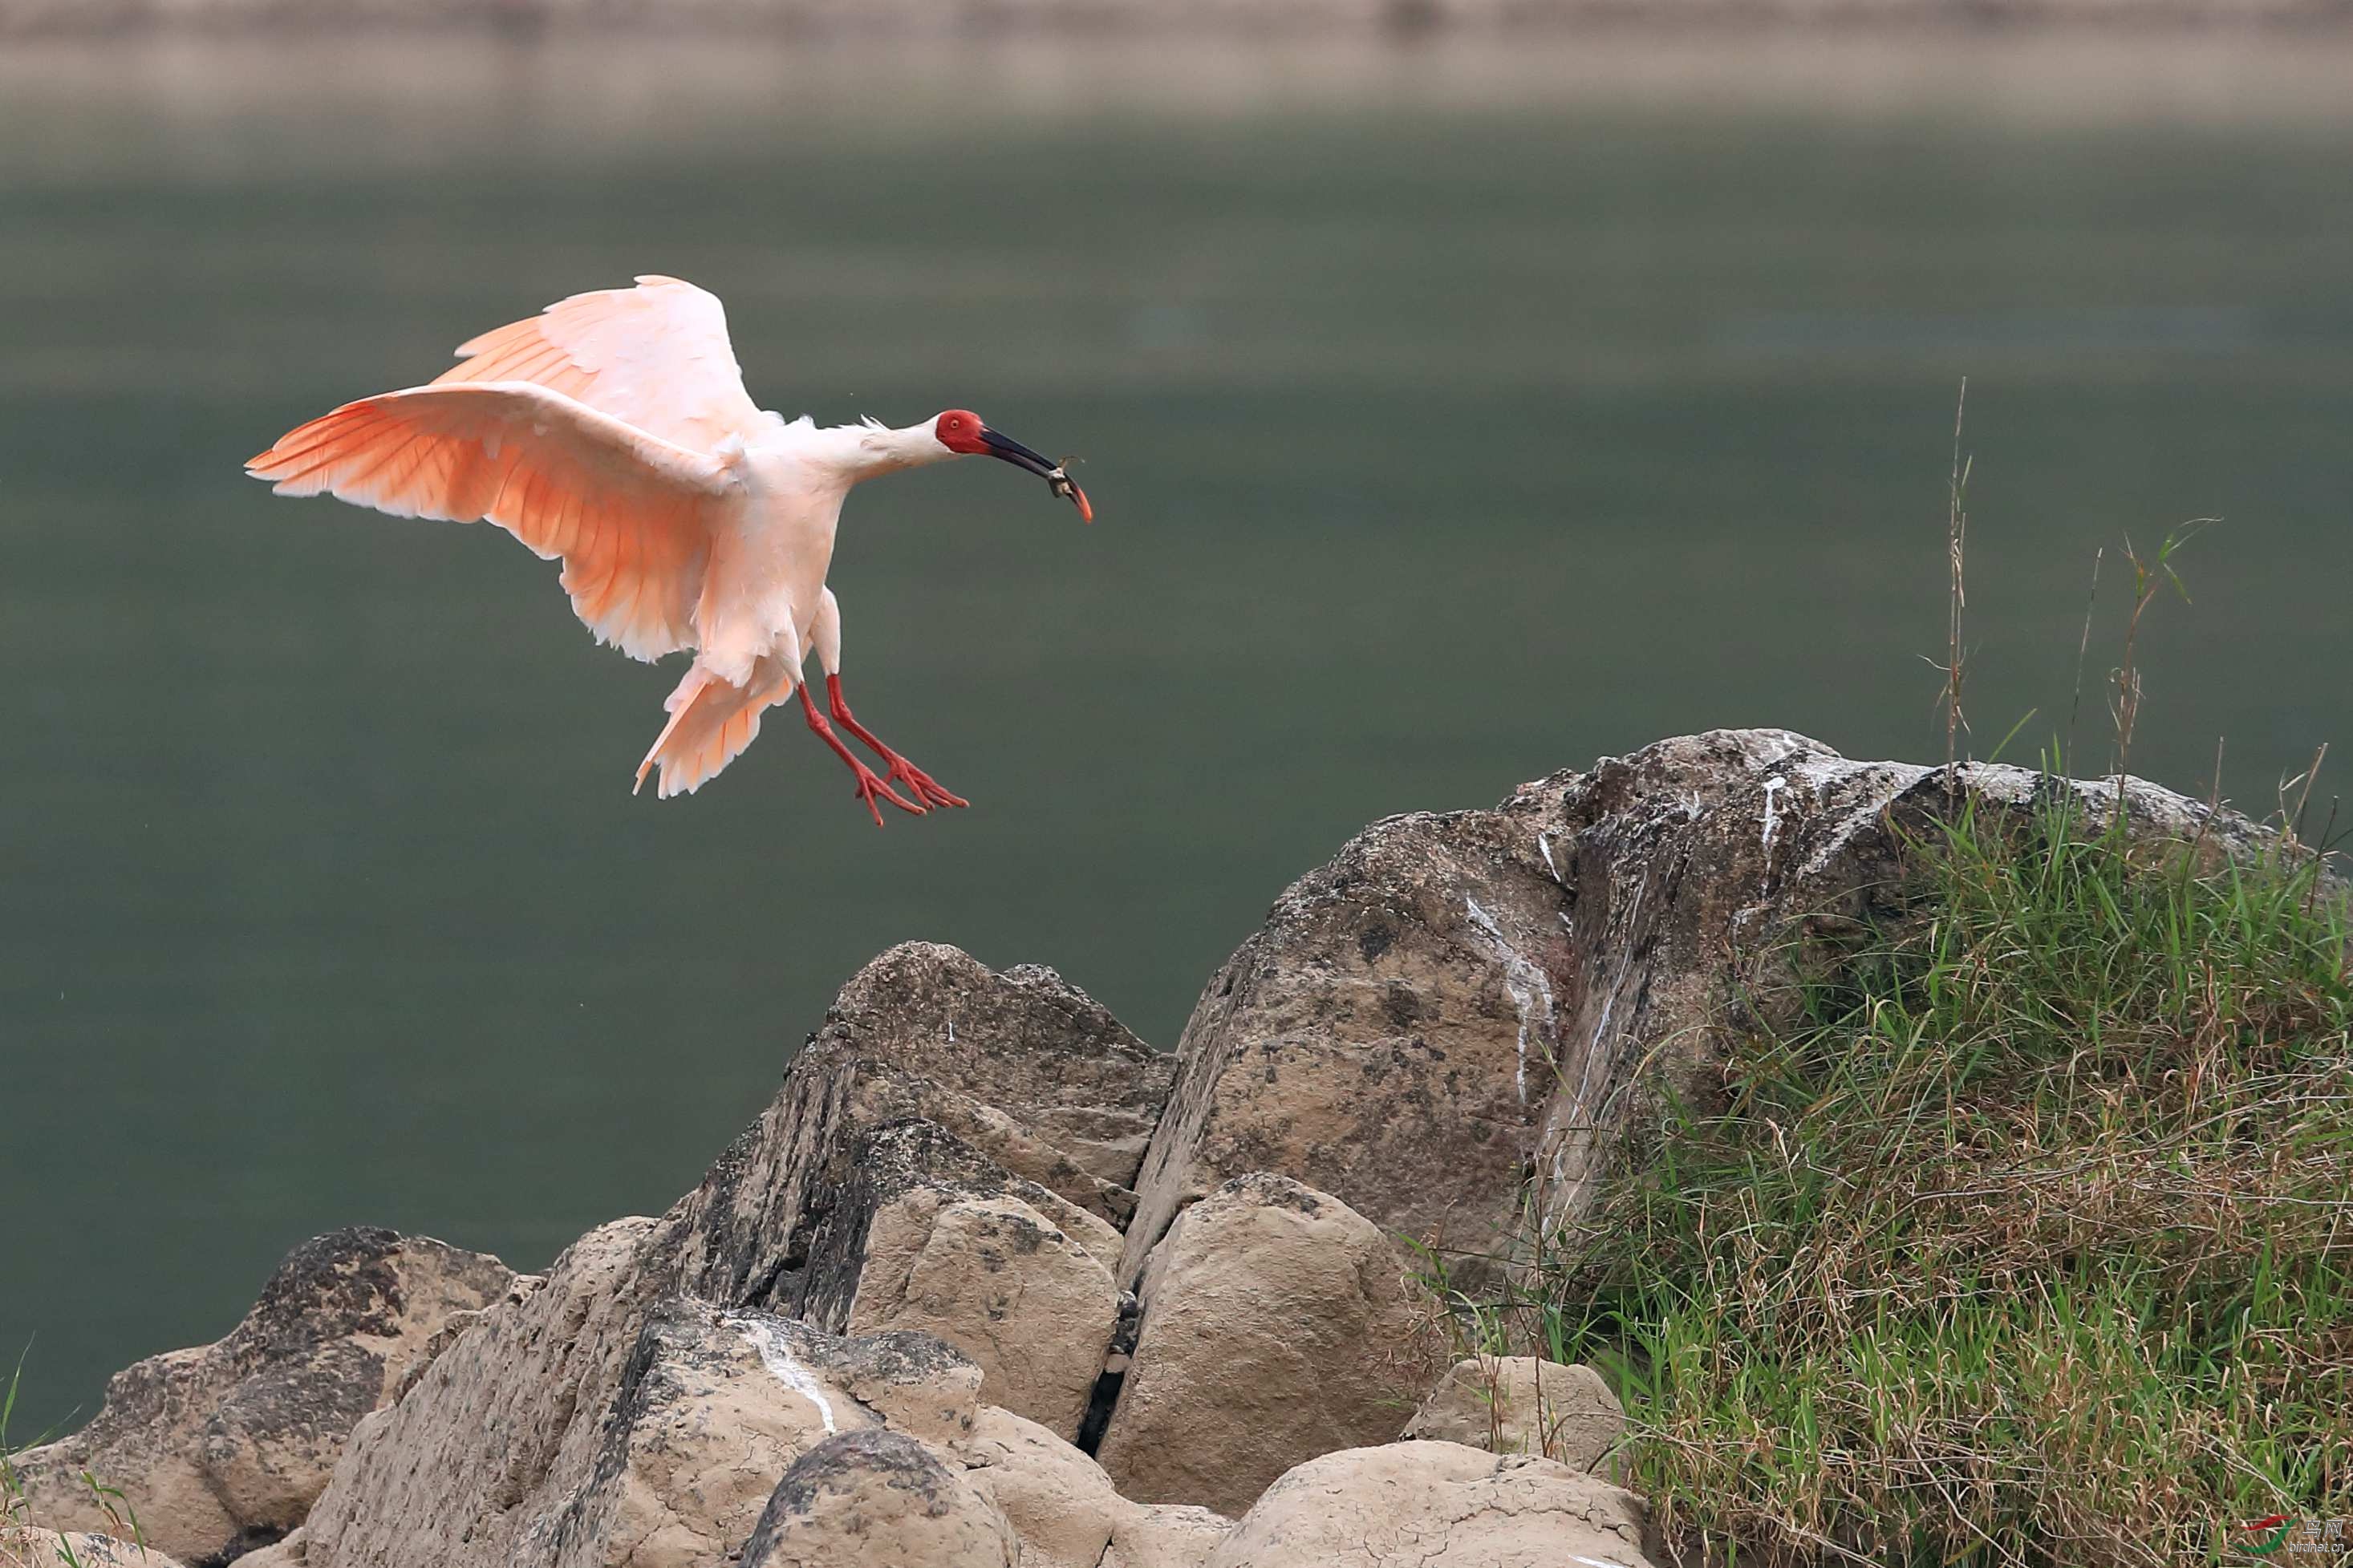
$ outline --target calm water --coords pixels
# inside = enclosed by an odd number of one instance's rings
[[[2186,559],[2196,603],[2153,612],[2142,769],[2201,792],[2226,735],[2225,788],[2249,804],[2347,723],[2353,537],[2353,53],[2107,41],[2049,46],[1274,51],[428,45],[0,52],[0,1351],[32,1343],[16,1434],[90,1405],[111,1367],[224,1331],[292,1241],[353,1220],[425,1230],[536,1267],[588,1224],[666,1205],[760,1104],[840,980],[884,944],[917,936],[1060,968],[1166,1046],[1205,977],[1283,884],[1377,815],[1492,802],[1517,781],[1699,726],[1779,722],[1859,754],[1936,754],[1942,503],[1957,382],[1968,374],[1979,742],[2036,708],[2020,748],[2064,728],[2094,550],[2203,513],[2229,519]],[[349,396],[428,378],[459,340],[564,294],[658,269],[725,296],[754,395],[784,412],[907,421],[960,403],[1047,451],[1084,453],[1095,528],[1004,469],[968,465],[889,480],[854,498],[835,570],[860,714],[976,804],[968,813],[869,826],[833,761],[787,721],[700,798],[660,805],[627,789],[675,676],[592,647],[543,564],[501,535],[270,499],[238,463],[291,424]],[[2111,554],[2091,668],[2112,663],[2119,581]]]

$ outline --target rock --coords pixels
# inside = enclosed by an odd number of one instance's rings
[[[85,1471],[121,1491],[153,1551],[197,1563],[275,1540],[303,1521],[356,1423],[392,1396],[447,1321],[505,1297],[515,1276],[494,1258],[380,1228],[353,1227],[304,1242],[281,1261],[247,1316],[219,1342],[153,1357],[114,1375],[100,1413],[79,1432],[16,1458],[30,1518],[58,1528],[104,1531],[111,1522],[81,1478]]]
[[[1619,1439],[1626,1425],[1621,1405],[1598,1372],[1586,1365],[1567,1365],[1530,1356],[1481,1356],[1457,1362],[1404,1428],[1405,1438],[1452,1442],[1500,1454],[1535,1454],[1582,1470],[1591,1470]]]
[[[1017,1568],[1017,1545],[1013,1530],[1000,1511],[928,1447],[912,1437],[885,1430],[863,1430],[829,1436],[802,1456],[783,1475],[742,1552],[742,1568],[845,1568],[851,1564],[887,1564],[893,1568]]]
[[[236,1334],[125,1373],[90,1429],[35,1457],[42,1487],[88,1462],[110,1481],[139,1477],[138,1508],[176,1555],[209,1560],[303,1528],[259,1556],[267,1568],[653,1568],[722,1561],[746,1542],[763,1557],[1128,1568],[1369,1562],[1409,1538],[1436,1563],[1524,1563],[1527,1531],[1595,1531],[1591,1562],[1635,1563],[1626,1495],[1555,1462],[1419,1441],[1380,1450],[1423,1391],[1404,1262],[1384,1226],[1481,1256],[1506,1256],[1534,1176],[1540,1219],[1575,1215],[1606,1142],[1664,1085],[1705,1099],[1713,1027],[1782,973],[1784,931],[1834,940],[1882,910],[1904,840],[1945,805],[1944,779],[1927,770],[1850,763],[1783,731],[1684,737],[1525,787],[1496,810],[1379,823],[1288,893],[1202,998],[1174,1070],[1048,970],[988,971],[951,948],[899,947],[855,977],[763,1115],[668,1214],[591,1231],[540,1278],[514,1279],[490,1259],[364,1232],[286,1269]],[[2129,781],[2120,797],[2136,830],[2242,853],[2259,842],[2244,822]],[[2100,816],[2118,791],[1973,766],[1957,782],[1997,813],[2072,788]],[[1086,1406],[1086,1435],[1105,1421],[1100,1469],[1059,1437],[1103,1365],[1122,1372],[1123,1396]],[[1486,1438],[1494,1426],[1439,1400],[1415,1429]]]
[[[1141,1526],[1132,1526],[1116,1532],[1097,1568],[1205,1568],[1210,1555],[1233,1528],[1233,1521],[1207,1509],[1166,1505],[1150,1508]]]
[[[1012,1197],[1063,1238],[1040,1278],[1073,1279],[1110,1254],[1134,1150],[1145,1138],[1170,1070],[1090,999],[1041,968],[994,973],[953,949],[915,944],[888,952],[852,980],[763,1115],[665,1216],[609,1225],[577,1242],[531,1291],[471,1321],[392,1410],[364,1424],[311,1521],[307,1551],[311,1568],[503,1568],[508,1563],[623,1564],[639,1546],[614,1500],[619,1476],[653,1474],[649,1431],[631,1372],[649,1325],[684,1301],[722,1312],[804,1319],[813,1331],[846,1328],[863,1288],[874,1218],[918,1189],[936,1189],[941,1207]],[[832,1384],[902,1434],[952,1442],[973,1407],[883,1377],[854,1394],[836,1372]],[[1028,1311],[976,1337],[1011,1386],[1056,1387],[1013,1334],[1068,1335],[1069,1328]],[[974,1235],[976,1209],[950,1226],[940,1260]],[[1092,1379],[1103,1360],[1098,1340],[1069,1377]],[[681,1520],[705,1506],[660,1498]]]
[[[1939,767],[1849,761],[1820,743],[1783,730],[1719,731],[1657,742],[1629,756],[1523,787],[1501,810],[1535,822],[1561,873],[1570,944],[1560,980],[1562,1060],[1535,1149],[1538,1209],[1552,1225],[1584,1211],[1620,1128],[1649,1114],[1666,1089],[1704,1104],[1717,1096],[1715,1042],[1724,1023],[1765,995],[1791,995],[1787,937],[1839,938],[1893,912],[1907,852],[1961,796],[1974,800],[1986,821],[2027,821],[2038,805],[2068,792],[2090,823],[2112,821],[2119,798],[2118,780],[2069,781],[2020,767],[1965,763],[1951,778]],[[2254,824],[2134,777],[2120,785],[2128,831],[2144,841],[2197,842],[2211,856],[2253,857],[2268,840]]]
[[[1035,1184],[1114,1226],[1134,1211],[1133,1175],[1166,1100],[1174,1064],[1144,1046],[1096,1002],[1042,967],[1018,966],[997,974],[952,947],[912,942],[887,951],[852,978],[794,1064],[782,1093],[682,1205],[683,1244],[702,1260],[685,1288],[708,1299],[766,1305],[837,1328],[849,1294],[842,1280],[809,1265],[824,1239],[818,1226],[853,1181],[859,1131],[915,1118],[936,1124],[1011,1177]]]
[[[959,1351],[927,1334],[888,1330],[844,1340],[821,1339],[816,1352],[832,1382],[893,1429],[936,1445],[953,1447],[972,1436],[982,1377],[981,1369]]]
[[[1099,1452],[1103,1465],[1125,1496],[1141,1501],[1193,1504],[1240,1516],[1278,1476],[1314,1456],[1395,1438],[1419,1393],[1402,1363],[1415,1325],[1398,1249],[1371,1223],[1338,1200],[1282,1175],[1255,1174],[1234,1180],[1187,1210],[1153,1254],[1141,1284],[1143,1323],[1132,1364]]]
[[[1020,1203],[1064,1238],[1065,1249],[1076,1249],[1109,1272],[1117,1263],[1121,1237],[1107,1221],[1032,1182],[1011,1176],[986,1155],[928,1121],[902,1118],[855,1134],[840,1188],[814,1198],[808,1225],[797,1241],[803,1260],[792,1273],[791,1289],[773,1293],[794,1307],[793,1314],[831,1329],[842,1330],[855,1314],[860,1295],[871,1289],[896,1289],[895,1281],[871,1281],[873,1238],[870,1233],[878,1215],[913,1200],[921,1205],[1004,1199]]]
[[[449,1349],[398,1406],[372,1419],[307,1528],[309,1564],[527,1561],[556,1567],[681,1568],[723,1555],[750,1533],[783,1470],[828,1436],[895,1423],[923,1437],[948,1444],[968,1436],[981,1373],[967,1359],[926,1336],[889,1332],[849,1341],[769,1314],[675,1298],[640,1304],[642,1247],[659,1232],[656,1222],[630,1219],[591,1233],[554,1265],[542,1289],[512,1310],[492,1313]],[[626,1332],[617,1385],[590,1412],[581,1409],[582,1386],[600,1381],[611,1349]]]
[[[641,1333],[605,1431],[593,1478],[545,1532],[548,1563],[592,1563],[625,1568],[691,1568],[718,1560],[754,1531],[781,1472],[835,1435],[881,1429],[884,1417],[858,1396],[860,1388],[887,1405],[891,1392],[908,1394],[902,1406],[927,1434],[950,1442],[969,1434],[979,1370],[934,1340],[900,1333],[849,1342],[790,1320],[676,1300],[658,1310]]]
[[[659,1281],[648,1279],[639,1256],[659,1227],[657,1221],[630,1217],[593,1230],[565,1250],[527,1295],[486,1312],[438,1355],[397,1405],[364,1421],[306,1527],[308,1558],[314,1564],[371,1563],[386,1568],[546,1559],[543,1531],[594,1472],[602,1423],[656,1296]]]
[[[1131,1279],[1177,1211],[1230,1178],[1262,1169],[1336,1194],[1379,1225],[1487,1254],[1511,1231],[1558,1047],[1562,1002],[1554,975],[1567,967],[1560,891],[1536,850],[1534,814],[1500,811],[1394,817],[1367,828],[1329,865],[1296,883],[1208,984],[1178,1043],[1176,1087],[1138,1180],[1138,1210],[1127,1231],[1121,1279]]]
[[[1510,1248],[1520,1229],[1531,1169],[1547,1223],[1581,1213],[1616,1133],[1667,1088],[1706,1095],[1715,1030],[1751,994],[1780,933],[1866,917],[1883,906],[1903,841],[1947,805],[1941,769],[1854,762],[1788,731],[1749,729],[1681,737],[1524,786],[1495,810],[1406,816],[1375,824],[1287,892],[1207,987],[1179,1042],[1176,1083],[1140,1175],[1119,1277],[1128,1281],[1178,1211],[1233,1175],[1271,1169],[1335,1194],[1375,1222],[1454,1254],[1468,1276]],[[2136,780],[2123,790],[2134,831],[2246,854],[2261,841],[2251,823]],[[2095,820],[2115,810],[2115,780],[2068,784],[2020,768],[1967,765],[1959,785],[1994,811],[2022,812],[2051,789],[2073,789]]]
[[[1452,1443],[1401,1442],[1329,1454],[1292,1470],[1271,1487],[1208,1559],[1207,1568],[1388,1568],[1409,1562],[1417,1568],[1653,1568],[1642,1552],[1643,1517],[1641,1500],[1630,1492],[1550,1460],[1530,1456],[1494,1456]]]
[[[874,1215],[849,1328],[851,1334],[899,1328],[930,1333],[969,1355],[984,1372],[983,1396],[1070,1439],[1077,1436],[1119,1317],[1120,1293],[1107,1268],[1018,1196],[964,1196],[940,1186],[926,1185],[904,1193]]]
[[[1233,1521],[1203,1508],[1140,1504],[1121,1496],[1101,1465],[1043,1426],[1006,1410],[987,1406],[978,1413],[971,1439],[959,1450],[973,1485],[997,1504],[1017,1533],[1020,1568],[1199,1568]]]
[[[66,1531],[21,1525],[0,1527],[0,1568],[60,1568],[69,1561],[86,1568],[180,1568],[176,1562],[153,1548],[143,1548],[132,1540],[101,1533]]]

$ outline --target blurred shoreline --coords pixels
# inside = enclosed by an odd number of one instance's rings
[[[651,137],[666,146],[732,143],[752,121],[825,126],[853,120],[874,140],[934,136],[985,101],[1009,122],[1048,126],[1106,117],[1197,126],[1240,116],[1295,119],[1361,113],[1367,106],[1467,117],[1515,112],[1775,116],[1873,125],[1940,119],[2037,132],[2071,126],[2337,127],[2353,117],[2353,31],[2316,36],[2273,27],[2134,33],[2083,28],[1762,30],[1554,29],[1525,36],[1463,28],[1410,39],[1359,32],[1320,40],[1219,34],[1155,39],[1118,32],[968,37],[681,32],[642,36],[578,27],[517,36],[452,26],[254,35],[147,28],[121,37],[0,37],[0,175],[47,184],[121,166],[122,139],[136,138],[157,166],[227,167],[260,159],[294,170],[329,153],[315,143],[322,117],[356,129],[331,151],[343,163],[431,162],[469,147],[482,104],[495,103],[507,132],[620,153]]]
[[[261,36],[469,31],[530,37],[546,34],[770,37],[1021,37],[1050,33],[1124,37],[1349,39],[1468,33],[1523,37],[1570,30],[1630,34],[1961,32],[2063,29],[2130,34],[2242,30],[2353,32],[2353,0],[0,0],[0,38],[165,36]]]

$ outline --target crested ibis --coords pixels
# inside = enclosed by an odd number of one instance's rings
[[[330,495],[394,515],[497,523],[544,559],[563,558],[560,583],[596,638],[642,660],[692,649],[694,660],[664,704],[669,719],[636,772],[638,786],[659,765],[658,798],[693,792],[739,755],[758,733],[763,710],[797,695],[808,727],[854,773],[856,797],[881,826],[881,800],[912,814],[968,804],[881,740],[855,718],[842,692],[840,607],[826,582],[840,513],[851,486],[881,475],[966,455],[996,457],[1042,479],[1091,522],[1092,505],[1062,468],[960,408],[900,429],[873,421],[828,427],[760,410],[746,393],[718,298],[680,279],[649,274],[632,288],[580,293],[459,346],[461,363],[428,384],[363,398],[294,428],[246,466],[282,496]],[[827,681],[827,710],[812,701],[802,670],[814,649]],[[880,775],[844,743],[835,725],[875,753],[887,769]]]

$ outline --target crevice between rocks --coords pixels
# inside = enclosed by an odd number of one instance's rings
[[[287,1529],[264,1525],[248,1525],[240,1529],[236,1536],[217,1552],[191,1563],[189,1568],[227,1568],[239,1558],[275,1544],[290,1532]]]
[[[1143,1308],[1139,1296],[1133,1290],[1122,1290],[1118,1316],[1101,1372],[1091,1393],[1090,1401],[1075,1437],[1075,1446],[1091,1458],[1097,1455],[1117,1405],[1140,1333]]]

